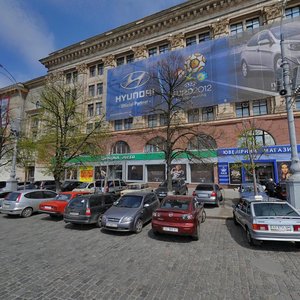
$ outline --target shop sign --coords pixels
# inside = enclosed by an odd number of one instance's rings
[[[79,180],[83,182],[92,182],[93,180],[93,168],[92,166],[88,166],[86,167],[80,167],[79,170]]]
[[[229,182],[229,173],[228,164],[226,163],[219,163],[218,165],[218,169],[219,183],[222,184],[228,184]]]

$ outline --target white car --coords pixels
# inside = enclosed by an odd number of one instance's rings
[[[128,193],[133,192],[138,192],[143,191],[147,192],[151,192],[154,190],[146,183],[129,183],[131,184],[127,184],[127,188],[125,190],[121,191],[120,195],[122,196]]]

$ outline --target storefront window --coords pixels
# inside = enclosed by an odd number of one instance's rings
[[[107,166],[96,166],[95,169],[95,180],[100,179],[104,179],[106,177],[107,173]]]
[[[202,183],[214,182],[213,164],[191,164],[191,182]]]
[[[118,179],[122,179],[122,165],[113,165],[109,166],[109,172],[108,176],[111,178]]]
[[[184,164],[175,164],[177,165],[172,165],[171,168],[171,173],[172,179],[176,179],[179,178],[186,179],[186,165]]]
[[[241,166],[236,164],[229,164],[230,172],[230,184],[241,184],[242,180],[241,171]]]
[[[128,180],[143,180],[143,166],[139,165],[132,165],[128,166]]]
[[[147,169],[148,182],[161,182],[165,180],[165,165],[149,165],[148,164]]]

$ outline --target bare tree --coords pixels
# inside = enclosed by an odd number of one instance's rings
[[[203,123],[196,125],[186,124],[185,117],[185,113],[189,108],[193,108],[193,101],[197,94],[188,92],[186,87],[187,81],[190,77],[187,71],[183,72],[184,64],[184,57],[176,53],[170,53],[167,57],[159,61],[153,65],[150,71],[150,78],[147,89],[151,91],[154,100],[149,104],[148,113],[158,115],[163,126],[160,132],[162,138],[155,140],[155,146],[164,153],[164,158],[166,165],[168,187],[168,191],[172,192],[172,181],[171,170],[173,161],[185,154],[191,159],[199,161],[203,161],[203,157],[199,153],[191,150],[196,148],[213,150],[217,147],[207,133],[212,133],[213,129]],[[187,147],[188,143],[194,147]]]
[[[96,116],[87,116],[86,101],[83,91],[83,87],[76,82],[66,84],[63,78],[52,78],[52,80],[48,80],[41,95],[40,102],[40,110],[39,112],[41,124],[40,132],[37,139],[37,150],[38,158],[41,162],[45,163],[49,172],[53,175],[56,182],[57,191],[60,187],[60,182],[63,178],[65,172],[70,166],[72,159],[76,158],[80,161],[80,155],[92,155],[101,154],[107,135],[107,130],[104,115]]]

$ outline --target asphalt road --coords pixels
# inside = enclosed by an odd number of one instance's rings
[[[15,217],[10,217],[0,214],[1,241],[0,246],[1,259],[0,276],[0,298],[5,300],[14,299],[65,299],[227,299],[300,299],[300,251],[291,243],[273,243],[269,242],[255,248],[248,246],[244,233],[241,228],[234,225],[230,217],[232,204],[228,201],[219,208],[206,208],[208,218],[201,226],[201,237],[199,241],[194,241],[188,237],[177,237],[165,235],[154,237],[151,230],[151,224],[146,225],[140,234],[105,232],[93,226],[74,226],[65,224],[62,220],[53,220],[46,215],[38,214],[26,219]]]

